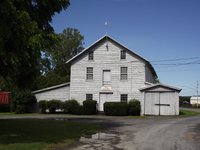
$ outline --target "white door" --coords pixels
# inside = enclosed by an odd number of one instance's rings
[[[175,100],[172,93],[170,92],[163,92],[165,93],[160,93],[160,115],[175,115],[175,107],[172,106],[175,106]]]
[[[104,94],[100,94],[99,107],[99,111],[104,111],[104,103],[109,101],[112,100],[112,94],[108,93],[102,93]]]
[[[111,83],[111,71],[109,70],[103,70],[103,85],[106,85]]]
[[[160,110],[158,103],[159,105],[159,93],[155,92],[146,92],[145,94],[144,109],[144,114],[147,115],[159,115],[159,110],[160,112],[159,108]]]

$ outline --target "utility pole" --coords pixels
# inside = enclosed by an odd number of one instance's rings
[[[199,96],[198,95],[199,83],[197,79],[197,87],[196,92],[197,90],[197,107],[198,109],[199,102],[198,98]]]

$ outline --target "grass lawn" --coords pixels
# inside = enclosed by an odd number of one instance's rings
[[[15,115],[15,113],[13,112],[0,112],[0,116],[3,115]]]
[[[189,110],[184,110],[180,109],[180,116],[192,116],[199,115],[200,113],[195,111]]]
[[[93,133],[100,129],[101,127],[97,125],[91,124],[82,123],[74,122],[69,122],[62,120],[50,120],[30,119],[13,119],[9,120],[0,120],[0,150],[47,150],[52,149],[55,147],[60,147],[65,146],[72,143],[82,135],[85,134]]]

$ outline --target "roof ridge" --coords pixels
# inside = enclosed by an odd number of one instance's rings
[[[40,89],[38,90],[32,91],[33,94],[40,93],[41,92],[50,90],[61,87],[68,85],[70,85],[70,82],[65,82],[67,83],[64,83],[52,86],[45,88]]]
[[[135,52],[131,50],[116,40],[110,36],[106,35],[105,35],[99,39],[95,42],[93,43],[82,51],[67,61],[66,63],[69,63],[78,57],[82,54],[84,53],[93,46],[95,45],[106,38],[108,38],[113,42],[117,44],[125,49],[137,57],[142,60],[149,66],[152,71],[152,72],[155,76],[156,78],[157,76],[157,75],[154,68],[153,67],[150,62]]]

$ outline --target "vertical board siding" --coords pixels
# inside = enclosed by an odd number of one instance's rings
[[[178,93],[173,91],[169,92],[170,91],[160,92],[148,92],[148,91],[143,93],[144,95],[144,102],[142,104],[143,107],[140,107],[144,110],[142,110],[142,114],[147,115],[179,115],[179,98]],[[170,106],[167,106],[168,105]]]
[[[145,95],[144,106],[145,104],[144,112],[145,110],[145,115],[159,115],[159,107],[154,104],[159,104],[159,94],[154,92],[146,92]]]
[[[168,104],[171,106],[162,106],[160,107],[161,111],[160,110],[160,115],[174,115],[175,113],[175,109],[174,107],[175,103],[174,105],[175,100],[174,102],[174,97],[172,93],[170,92],[166,92],[164,93],[160,93],[160,103],[163,104]]]

